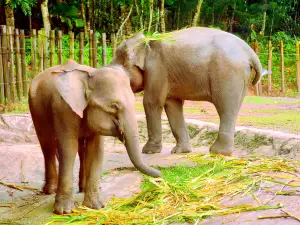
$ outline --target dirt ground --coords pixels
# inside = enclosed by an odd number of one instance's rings
[[[39,225],[51,221],[54,199],[54,195],[43,195],[39,191],[44,182],[44,176],[43,157],[39,145],[33,144],[0,144],[0,179],[5,182],[39,188],[35,191],[20,191],[0,185],[0,224],[22,224]],[[124,146],[116,142],[117,143],[106,143],[103,172],[110,171],[108,174],[104,175],[101,181],[101,195],[103,200],[106,201],[114,196],[127,198],[140,191],[140,184],[142,180],[142,176],[139,172],[126,169],[133,166],[129,159]],[[258,219],[258,216],[268,215],[266,216],[282,215],[282,211],[278,210],[257,211],[245,213],[241,213],[225,216],[212,217],[198,222],[199,225],[219,225],[223,224],[230,225],[294,225],[300,224],[297,220],[291,218],[265,219]],[[284,205],[284,209],[297,215],[300,211],[300,197],[299,199],[300,187],[292,190],[296,190],[294,194],[289,196],[275,196],[270,190],[274,187],[277,191],[282,185],[267,185],[256,193],[261,203],[280,204]],[[179,155],[173,155],[169,153],[174,144],[165,144],[162,153],[151,155],[143,155],[144,160],[150,165],[169,166],[179,164],[190,164],[192,167],[192,163],[187,161]],[[258,204],[251,195],[246,195],[223,200],[223,205],[247,204],[256,205]],[[79,161],[77,157],[74,172],[74,203],[81,203],[83,199],[82,193],[78,193],[78,177]],[[208,153],[208,147],[194,148],[194,152]],[[237,156],[245,155],[247,154],[239,149],[235,149],[233,154]],[[121,170],[117,168],[126,168]]]
[[[250,96],[245,99],[238,115],[237,126],[244,126],[275,130],[291,133],[300,134],[300,99],[279,97],[273,98],[258,98],[254,96]],[[184,115],[185,119],[195,119],[207,122],[219,123],[219,117],[214,105],[208,102],[192,101],[184,101]],[[143,96],[136,96],[136,109],[137,113],[145,113],[142,104],[143,100]],[[163,112],[164,116],[165,112]]]

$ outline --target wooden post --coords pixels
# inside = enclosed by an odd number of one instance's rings
[[[69,54],[69,58],[74,59],[74,33],[70,31],[69,34],[69,41],[70,45],[69,48],[70,46]]]
[[[285,81],[284,66],[284,50],[283,41],[281,41],[280,44],[280,50],[281,66],[281,82],[282,92],[285,93]]]
[[[97,49],[98,51],[97,44],[97,39],[96,32],[94,32],[92,36],[93,36],[92,42],[93,56],[93,67],[97,68],[98,66],[98,56]]]
[[[20,43],[21,61],[21,70],[23,85],[23,96],[26,97],[27,97],[28,93],[28,87],[27,89],[28,82],[26,72],[26,63],[25,46],[25,37],[24,30],[20,30]]]
[[[2,27],[0,27],[0,104],[5,104],[5,98],[4,85],[4,81],[3,64],[2,55],[3,51],[2,44]]]
[[[272,44],[271,40],[269,40],[268,45],[268,71],[272,71]],[[272,91],[272,74],[269,74],[268,77],[268,95],[270,95]]]
[[[13,35],[13,31],[12,27],[8,27],[8,50],[8,64],[9,72],[10,88],[11,98],[11,102],[15,102],[15,98],[16,82],[14,70],[14,63],[13,50],[14,46]]]
[[[80,36],[79,51],[79,60],[80,64],[84,64],[84,32],[80,32]]]
[[[102,64],[103,66],[107,64],[107,55],[106,50],[107,52],[106,41],[106,33],[102,33]]]
[[[21,63],[20,46],[20,42],[19,29],[15,29],[15,39],[14,37],[15,43],[15,53],[16,71],[16,83],[18,99],[21,100],[22,98],[22,94],[23,92],[22,87],[23,89],[23,84],[21,74]]]
[[[9,71],[8,66],[8,48],[7,31],[7,27],[4,25],[3,24],[1,31],[2,38],[1,36],[2,42],[1,41],[2,47],[2,61],[4,84],[4,89],[6,104],[7,104],[11,101],[10,88],[10,82],[8,72]]]
[[[38,57],[39,61],[38,59],[39,63],[39,72],[42,72],[44,69],[44,61],[43,56],[44,58],[43,49],[44,51],[43,42],[43,34],[42,30],[39,30],[38,33]]]
[[[300,42],[297,42],[296,45],[296,71],[297,87],[297,92],[300,92]]]
[[[62,63],[62,32],[60,29],[58,32],[58,39],[57,37],[58,45],[58,52],[57,50],[58,58],[58,64],[61,65]]]
[[[115,54],[115,42],[116,42],[115,38],[115,34],[112,34],[111,37],[111,41],[112,55],[114,58]]]
[[[49,66],[48,62],[49,60],[48,61],[49,53],[49,33],[48,33],[44,30],[42,30],[42,34],[43,50],[43,66],[44,70],[48,68]]]
[[[37,73],[37,56],[36,58],[37,49],[36,36],[37,34],[35,29],[32,29],[31,34],[31,61],[32,77],[35,77]]]
[[[93,37],[92,39],[93,30],[90,30],[89,35],[89,65],[92,67],[94,67],[93,62],[93,56],[92,45],[92,41]]]
[[[50,67],[54,66],[55,65],[54,62],[55,42],[55,31],[53,30],[51,30],[50,35]]]

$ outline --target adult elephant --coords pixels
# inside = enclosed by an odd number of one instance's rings
[[[122,64],[129,73],[133,92],[139,92],[144,90],[143,104],[145,109],[149,139],[143,149],[143,153],[157,153],[161,151],[162,145],[161,114],[164,107],[170,124],[172,132],[177,142],[176,146],[172,149],[172,153],[181,153],[190,152],[191,148],[183,114],[183,100],[207,101],[214,104],[220,117],[220,125],[217,139],[209,149],[213,153],[231,155],[234,142],[234,131],[237,116],[246,92],[252,68],[257,72],[252,83],[254,86],[266,72],[262,67],[258,57],[252,49],[241,39],[229,33],[211,28],[194,27],[170,33],[159,39],[152,40],[139,33],[121,43],[117,50],[111,64]]]
[[[135,167],[144,173],[153,176],[159,176],[160,172],[144,164],[140,154],[137,123],[134,111],[134,95],[130,87],[130,81],[124,69],[119,66],[108,66],[97,69],[79,64],[72,60],[68,60],[65,64],[52,67],[37,75],[32,81],[29,93],[29,106],[33,121],[45,160],[45,178],[46,182],[43,188],[44,193],[49,194],[57,192],[54,209],[57,214],[70,213],[73,182],[73,167],[76,154],[79,149],[80,163],[80,176],[79,182],[80,190],[85,192],[83,205],[97,209],[101,207],[99,196],[99,183],[103,154],[103,136],[115,136],[124,142],[130,158]],[[59,160],[59,174],[57,177],[56,164],[56,150],[58,150]]]

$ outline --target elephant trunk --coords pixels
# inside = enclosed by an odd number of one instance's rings
[[[125,116],[123,124],[124,134],[125,147],[126,147],[129,157],[134,166],[140,171],[145,174],[154,177],[160,177],[161,175],[160,171],[150,167],[145,164],[142,159],[140,151],[139,140],[138,128],[136,119],[134,113],[132,113],[126,112],[127,116]]]

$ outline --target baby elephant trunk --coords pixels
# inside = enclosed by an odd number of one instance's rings
[[[160,171],[150,167],[145,164],[142,159],[141,154],[139,143],[139,138],[137,122],[134,113],[130,113],[128,112],[125,114],[127,114],[124,119],[123,127],[124,131],[124,136],[125,146],[127,150],[130,159],[133,164],[138,170],[147,175],[154,177],[160,177],[161,175]]]

